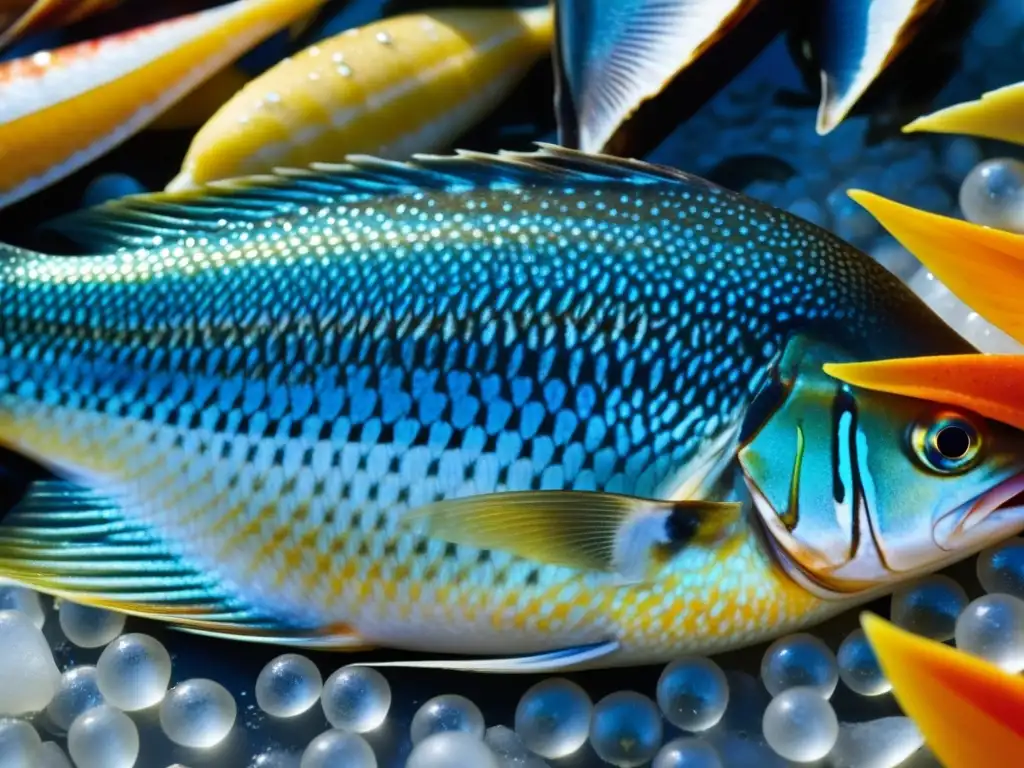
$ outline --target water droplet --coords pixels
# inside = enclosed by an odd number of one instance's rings
[[[38,67],[45,67],[51,64],[52,59],[52,55],[50,51],[39,51],[32,55],[32,63]]]
[[[829,701],[822,696],[819,689],[807,687],[797,687],[787,689],[775,697],[766,709],[763,719],[763,734],[770,747],[782,757],[797,762],[810,762],[821,759],[831,750],[837,740],[839,728],[837,718]]]
[[[433,734],[418,743],[409,756],[406,768],[499,768],[497,760],[489,747],[474,734],[456,731],[447,731]]]
[[[124,629],[126,617],[122,614],[90,606],[86,606],[63,600],[60,604],[58,613],[59,623],[66,637],[75,645],[85,648],[91,648],[103,646],[114,640]]]
[[[424,703],[413,717],[410,727],[410,733],[413,744],[417,744],[428,736],[441,732],[454,731],[469,733],[477,739],[482,739],[485,727],[484,717],[475,703],[465,697],[455,694],[445,694],[431,699]]]
[[[336,728],[361,733],[371,731],[379,727],[385,720],[391,705],[392,697],[390,687],[385,677],[378,671],[369,667],[348,666],[335,671],[324,684],[321,699],[323,709],[328,722]]]
[[[314,45],[306,49],[307,55],[311,57],[316,57],[320,55],[321,51],[319,47]]]
[[[27,722],[11,719],[0,719],[0,766],[7,768],[36,768],[41,739],[33,726]]]
[[[706,741],[696,738],[683,737],[669,742],[659,751],[654,760],[651,768],[722,768],[722,762],[716,749]]]
[[[590,739],[592,747],[601,759],[617,768],[634,768],[651,761],[661,745],[663,730],[661,713],[651,699],[633,691],[620,691],[607,695],[595,705],[592,718]]]
[[[208,748],[219,744],[230,732],[236,719],[237,709],[235,701],[229,691],[217,682],[206,679],[191,679],[178,684],[168,692],[160,705],[159,718],[162,729],[169,739],[178,744],[189,747]]]
[[[515,714],[515,731],[529,750],[545,758],[558,759],[575,753],[586,741],[589,731],[593,704],[585,690],[577,684],[563,678],[552,678],[534,685],[524,693],[519,702]]]
[[[350,77],[353,73],[352,69],[348,64],[342,63],[337,65],[337,73],[343,77]]]
[[[391,37],[388,33],[384,31],[376,32],[375,38],[380,44],[385,45],[391,45],[393,41]]]
[[[941,641],[946,641],[953,637],[957,618],[968,603],[967,595],[962,586],[948,576],[935,574],[903,586],[896,590],[892,597],[890,613],[892,622],[901,627],[922,636]]]
[[[727,709],[729,697],[728,683],[722,669],[711,660],[701,657],[687,657],[669,664],[662,673],[657,686],[657,701],[666,718],[679,728],[689,731],[703,731],[717,724]]]
[[[799,633],[777,639],[767,650],[762,660],[761,677],[766,688],[774,697],[792,687],[814,687],[826,698],[832,695],[838,682],[838,670],[835,656],[823,641],[811,634]]]
[[[966,176],[960,188],[959,203],[966,219],[978,224],[1024,233],[1024,162],[1010,158],[994,158],[980,163]]]
[[[45,612],[39,596],[35,591],[15,585],[0,584],[0,610],[12,610],[21,612],[28,616],[36,627],[40,629],[45,625]]]
[[[312,740],[302,755],[300,768],[335,768],[341,766],[348,768],[377,768],[378,764],[373,750],[363,737],[356,734],[338,730],[330,730],[321,734]]]
[[[322,689],[322,676],[316,665],[306,657],[296,654],[284,654],[272,660],[260,672],[255,685],[255,699],[262,710],[275,717],[293,717],[306,711],[320,698]]]
[[[133,768],[139,753],[139,734],[134,722],[122,712],[106,703],[82,713],[72,724],[68,734],[68,751],[77,768]]]
[[[872,647],[862,629],[856,629],[845,638],[838,651],[837,660],[840,677],[849,688],[860,695],[874,696],[891,691],[891,685],[885,677]]]
[[[0,611],[0,647],[3,651],[0,655],[0,715],[18,715],[41,711],[48,705],[56,692],[60,681],[60,673],[56,666],[47,640],[29,616],[18,611]]]
[[[979,581],[986,592],[1008,594],[1024,600],[1024,538],[1016,537],[979,553],[977,563],[977,573]]]
[[[985,659],[1010,672],[1020,672],[1024,667],[1024,601],[1009,595],[991,594],[980,597],[970,603],[956,622],[955,634],[956,644],[959,649]]]
[[[100,690],[107,702],[125,711],[134,711],[152,706],[160,702],[165,696],[171,673],[171,660],[165,647],[153,637],[139,633],[130,633],[117,638],[104,649],[97,662],[97,677]]]
[[[68,669],[61,677],[58,690],[46,709],[51,721],[61,730],[66,731],[78,716],[89,709],[105,702],[99,689],[96,666],[83,665]]]

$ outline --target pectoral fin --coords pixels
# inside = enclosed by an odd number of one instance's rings
[[[689,545],[710,543],[724,536],[739,514],[740,504],[702,501],[666,501],[603,493],[564,491],[538,491],[489,494],[440,502],[411,512],[410,521],[423,520],[431,536],[455,543],[504,551],[539,562],[582,569],[616,572],[628,578],[641,578],[651,564],[659,564]]]
[[[298,626],[241,602],[225,588],[217,574],[204,571],[170,548],[115,501],[80,486],[61,481],[40,481],[31,486],[24,499],[5,516],[0,527],[0,575],[29,587],[75,602],[171,623],[183,630],[209,636],[310,647],[352,650],[369,646],[346,626],[314,627]]]

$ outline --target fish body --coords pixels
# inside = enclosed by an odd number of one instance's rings
[[[0,523],[0,574],[54,594],[175,622],[198,631],[337,648],[379,645],[434,652],[510,655],[596,647],[602,663],[636,663],[735,647],[815,622],[864,596],[823,597],[788,575],[753,516],[702,505],[733,459],[743,419],[773,364],[796,337],[824,340],[853,360],[968,351],[969,347],[882,267],[824,231],[795,217],[671,169],[547,148],[537,153],[422,159],[412,164],[369,160],[226,185],[200,194],[132,198],[81,215],[64,227],[100,255],[70,258],[16,252],[0,260],[0,443],[51,468],[63,482],[40,487]],[[764,430],[747,452],[749,472],[764,451]]]
[[[315,162],[338,162],[349,154],[363,153],[402,160],[416,152],[439,151],[495,108],[527,71],[551,48],[552,10],[546,6],[528,9],[456,9],[395,16],[323,40],[268,70],[227,102],[197,134],[184,160],[182,171],[168,186],[169,191],[191,189],[213,180],[271,172],[276,167],[299,167]]]
[[[0,208],[13,203],[63,178],[127,139],[203,82],[254,45],[318,5],[323,0],[239,0],[218,7],[104,38],[39,53],[0,65]]]

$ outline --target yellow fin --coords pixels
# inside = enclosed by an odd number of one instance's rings
[[[978,100],[957,104],[923,116],[904,126],[903,132],[928,132],[969,135],[1005,141],[1024,145],[1024,81],[986,93]]]
[[[739,516],[740,504],[703,501],[664,501],[604,493],[565,491],[534,491],[488,494],[440,502],[409,512],[409,520],[425,520],[431,536],[455,543],[505,551],[531,560],[570,567],[619,573],[628,578],[641,578],[652,560],[659,564],[690,544],[708,544],[720,539]]]
[[[866,209],[906,248],[955,294],[981,316],[993,323],[1018,341],[1024,342],[1024,303],[1020,300],[1024,293],[1024,236],[922,211],[862,190],[850,190],[849,195]]]

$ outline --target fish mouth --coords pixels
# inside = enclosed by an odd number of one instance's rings
[[[1024,525],[1024,470],[1005,480],[971,500],[947,513],[938,520],[933,530],[933,536],[936,546],[946,551],[953,551],[959,548],[957,539],[963,536],[983,522],[991,521],[997,516],[1000,520],[1011,518],[1018,520]]]

